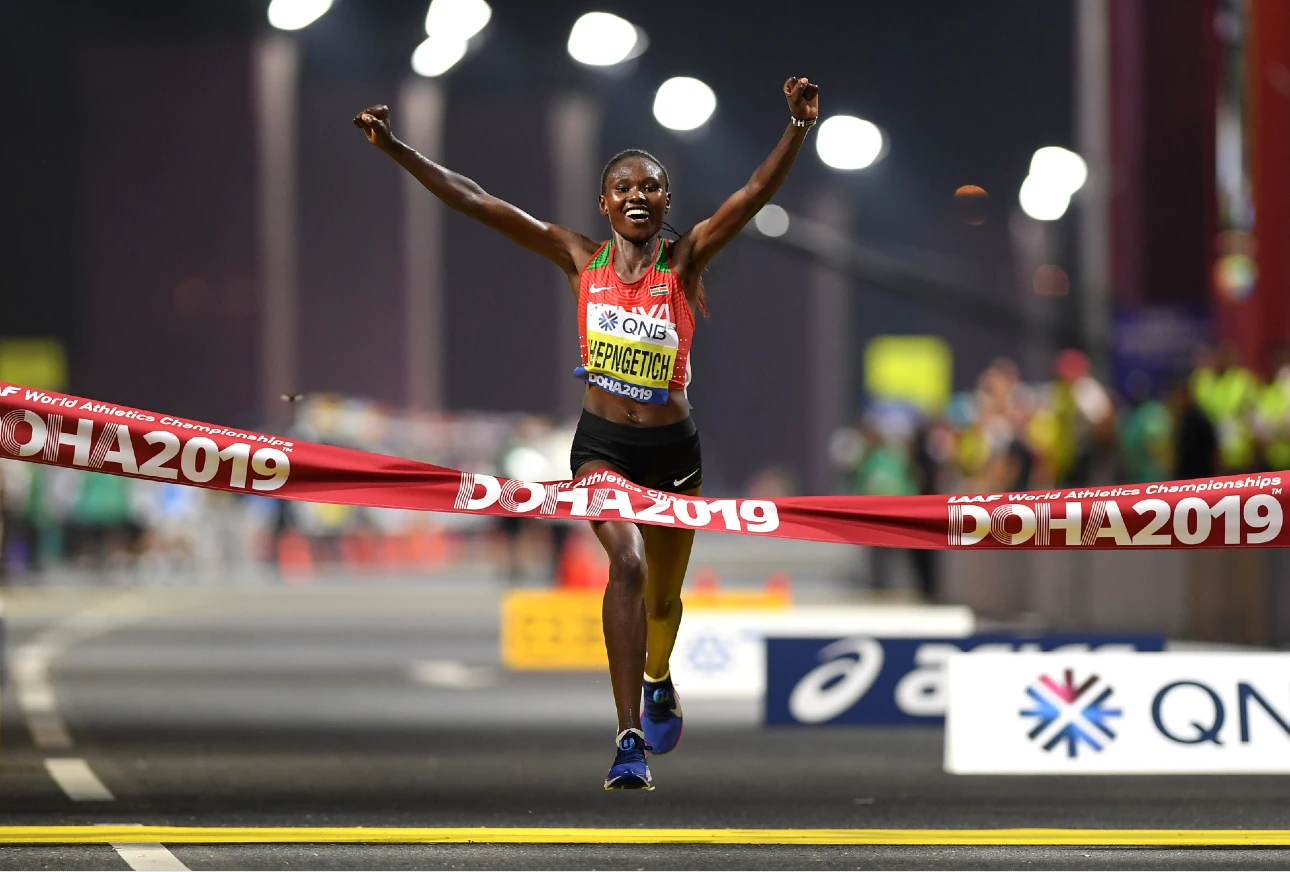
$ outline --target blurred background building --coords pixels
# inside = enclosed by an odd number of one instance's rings
[[[483,471],[525,470],[524,477],[567,478],[567,441],[580,404],[573,308],[563,276],[547,263],[440,205],[367,143],[348,120],[370,103],[389,103],[399,137],[534,214],[603,238],[595,187],[605,159],[627,146],[652,150],[668,167],[678,228],[706,217],[764,159],[787,120],[779,86],[791,74],[820,82],[823,119],[775,200],[717,260],[705,279],[713,317],[698,326],[691,400],[704,437],[706,490],[722,494],[956,492],[1138,481],[1290,467],[1290,10],[1282,0],[1076,0],[795,4],[791,18],[730,14],[728,3],[687,3],[684,27],[656,8],[618,2],[476,0],[188,0],[176,3],[107,1],[0,6],[0,62],[11,129],[3,144],[7,196],[0,234],[5,293],[0,325],[0,380]],[[386,566],[421,573],[479,565],[543,579],[556,575],[567,531],[462,527],[459,520],[297,505],[3,462],[4,564],[17,575],[57,566],[246,567]],[[1254,558],[1115,555],[1039,574],[1018,555],[919,555],[905,572],[897,554],[877,554],[852,574],[873,585],[901,576],[928,596],[969,602],[986,613],[1265,639],[1289,617],[1275,554]],[[1129,605],[1111,596],[1119,578],[1143,573],[1093,562],[1145,560],[1187,579],[1162,606],[1158,590]],[[1260,623],[1205,628],[1206,578],[1217,573],[1250,587],[1216,596],[1237,610],[1257,601]],[[1086,574],[1107,588],[1070,605]]]

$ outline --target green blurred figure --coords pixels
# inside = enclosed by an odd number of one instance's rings
[[[1257,464],[1257,445],[1251,423],[1251,418],[1261,390],[1258,377],[1252,371],[1238,365],[1235,352],[1229,345],[1212,354],[1205,354],[1191,377],[1191,389],[1198,405],[1214,425],[1218,436],[1221,473],[1239,473],[1253,470]]]
[[[1126,381],[1126,391],[1132,405],[1121,412],[1118,425],[1121,456],[1127,483],[1167,481],[1171,478],[1174,465],[1174,419],[1165,404],[1151,395],[1149,378],[1140,371],[1133,371]]]
[[[1272,381],[1260,390],[1252,415],[1254,433],[1260,444],[1264,470],[1290,470],[1290,356],[1283,353],[1281,362]]]
[[[878,496],[905,496],[919,494],[919,488],[911,457],[908,441],[912,434],[902,433],[895,427],[879,425],[870,420],[864,434],[866,447],[855,474],[855,491],[860,494]]]
[[[132,551],[138,538],[138,532],[133,522],[133,512],[130,495],[132,482],[127,478],[88,471],[79,473],[78,489],[71,513],[69,550],[74,556],[95,566],[103,566],[120,561]]]

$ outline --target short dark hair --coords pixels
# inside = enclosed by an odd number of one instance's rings
[[[610,172],[614,167],[627,158],[638,157],[650,161],[659,167],[662,172],[665,190],[669,187],[668,173],[665,167],[659,159],[650,153],[642,149],[631,148],[622,151],[614,155],[605,166],[602,172],[601,185],[600,189],[603,193]]]

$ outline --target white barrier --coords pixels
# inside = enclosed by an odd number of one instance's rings
[[[1083,774],[1290,773],[1290,654],[1282,653],[1073,653],[977,654],[950,657],[945,740],[945,771],[960,774]]]
[[[973,611],[961,606],[874,605],[870,606],[809,606],[778,610],[718,611],[689,611],[683,618],[671,659],[672,674],[683,699],[730,699],[757,700],[764,696],[766,685],[766,636],[837,638],[856,635],[883,637],[964,637],[972,634],[975,628]]]

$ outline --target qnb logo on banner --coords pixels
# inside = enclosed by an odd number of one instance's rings
[[[1278,710],[1254,684],[1238,680],[1235,685],[1236,702],[1234,715],[1236,722],[1235,738],[1229,724],[1230,694],[1198,680],[1177,680],[1158,690],[1152,701],[1152,719],[1159,733],[1171,741],[1182,745],[1211,744],[1221,746],[1227,740],[1249,745],[1253,740],[1253,721],[1257,719],[1272,721],[1290,738],[1290,705]]]
[[[1290,773],[1290,654],[1174,653],[1031,654],[954,657],[948,663],[948,699],[945,742],[945,769],[956,774],[999,774]]]
[[[1032,707],[1021,711],[1021,716],[1035,718],[1036,724],[1027,737],[1040,743],[1046,752],[1064,745],[1068,757],[1078,757],[1081,747],[1100,752],[1107,741],[1114,739],[1116,735],[1110,724],[1113,719],[1122,716],[1122,711],[1107,704],[1114,690],[1097,675],[1091,675],[1077,686],[1073,670],[1067,669],[1061,684],[1045,674],[1025,690],[1033,703]]]

